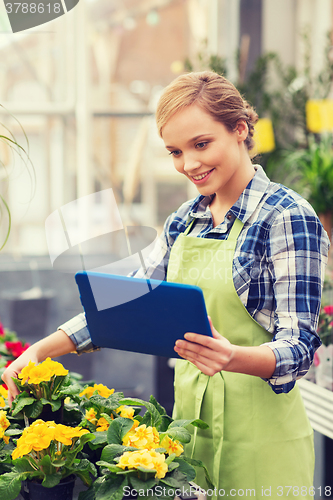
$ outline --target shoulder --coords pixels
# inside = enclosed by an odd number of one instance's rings
[[[312,207],[309,202],[300,195],[291,189],[281,184],[270,181],[267,186],[258,205],[251,218],[251,222],[253,223],[257,221],[265,221],[267,228],[269,228],[280,221],[288,217],[292,219],[296,217],[302,217],[307,219],[316,221],[320,224],[319,218]]]
[[[329,246],[329,240],[317,215],[310,203],[300,195],[291,189],[281,184],[270,182],[258,208],[260,212],[259,220],[262,221],[265,227],[267,240],[270,244],[278,247],[287,245],[292,246],[295,250],[300,249],[314,250],[320,253],[327,254]]]

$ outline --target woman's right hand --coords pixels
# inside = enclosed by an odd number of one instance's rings
[[[28,365],[29,361],[35,362],[37,364],[38,362],[37,355],[32,348],[30,347],[20,356],[9,365],[4,372],[2,376],[2,380],[4,381],[8,388],[8,402],[11,407],[13,399],[20,393],[14,382],[11,378],[18,378],[18,375],[24,367]]]
[[[11,377],[17,378],[22,369],[29,364],[29,360],[37,364],[42,361],[44,361],[47,357],[54,358],[72,352],[76,352],[75,346],[73,342],[63,330],[60,329],[32,345],[19,357],[9,365],[3,374],[2,379],[6,384],[9,390],[8,397],[8,402],[11,407],[13,399],[20,393]]]

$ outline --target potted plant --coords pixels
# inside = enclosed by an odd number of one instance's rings
[[[43,498],[65,500],[71,500],[72,496],[75,478],[79,476],[88,487],[92,484],[91,475],[96,475],[95,466],[85,458],[77,459],[77,455],[88,441],[94,439],[94,435],[85,429],[57,424],[53,421],[44,421],[39,419],[24,429],[11,454],[12,463],[10,472],[6,472],[0,476],[0,496],[5,500],[11,500],[17,497],[20,492],[23,481],[22,495],[26,498],[32,500]]]
[[[13,402],[11,414],[14,417],[23,419],[24,417],[34,419],[42,415],[45,420],[55,420],[60,424],[63,420],[63,411],[64,401],[69,395],[78,393],[82,389],[77,383],[73,383],[69,374],[62,364],[48,358],[46,360],[37,365],[31,361],[20,373],[18,379],[13,379],[20,392]]]
[[[162,497],[166,499],[174,499],[178,494],[193,491],[192,482],[196,477],[195,467],[203,467],[208,487],[213,487],[207,470],[202,462],[187,457],[184,452],[184,444],[190,443],[191,435],[187,428],[190,424],[200,428],[208,428],[207,424],[200,420],[174,420],[167,415],[165,410],[152,395],[149,402],[130,398],[118,400],[118,408],[107,413],[98,413],[100,401],[97,396],[92,396],[89,401],[91,406],[86,412],[84,424],[89,426],[93,425],[96,429],[96,439],[89,442],[89,446],[99,445],[103,443],[100,460],[95,463],[99,466],[99,476],[86,493],[90,499],[103,500],[116,500],[124,498],[136,498],[136,496],[148,496],[154,498]],[[139,413],[141,407],[146,407],[146,412],[143,417]],[[100,430],[95,426],[100,425]]]

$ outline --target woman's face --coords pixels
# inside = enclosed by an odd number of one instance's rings
[[[175,113],[168,121],[163,128],[162,135],[165,145],[173,158],[174,165],[177,171],[185,175],[195,184],[200,194],[205,195],[217,194],[222,196],[239,189],[243,190],[244,175],[249,166],[250,161],[244,141],[248,133],[246,121],[239,121],[235,131],[230,132],[225,125],[215,120],[198,105],[192,105]]]

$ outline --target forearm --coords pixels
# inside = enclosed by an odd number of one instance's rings
[[[24,354],[27,359],[33,358],[40,362],[44,360],[48,357],[53,358],[76,351],[75,345],[67,334],[62,330],[60,329],[55,332],[32,345],[26,350]]]
[[[247,374],[264,378],[270,378],[274,373],[276,365],[276,358],[273,352],[269,347],[264,345],[260,346],[253,346],[247,347],[235,345],[232,345],[232,355],[230,360],[224,368],[225,371],[241,373]]]

